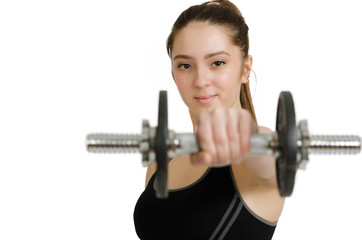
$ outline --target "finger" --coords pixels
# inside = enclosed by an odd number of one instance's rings
[[[211,122],[210,113],[206,112],[201,112],[199,117],[198,124],[197,135],[198,141],[201,151],[205,151],[208,152],[214,159],[216,156],[216,149],[215,145],[213,141],[213,137],[212,126]]]
[[[238,111],[232,109],[228,111],[229,118],[228,116],[228,123],[227,128],[229,141],[230,155],[231,160],[233,163],[237,163],[241,162],[242,158],[241,150],[240,146],[240,142],[239,125],[238,127],[239,121],[239,116]]]
[[[250,113],[245,110],[244,110],[239,113],[240,114],[239,131],[241,139],[240,140],[240,146],[242,153],[243,157],[245,157],[249,156],[251,148],[251,144],[250,143],[251,139],[251,135],[254,130],[253,121],[252,117],[251,117]]]
[[[224,109],[219,108],[214,111],[213,116],[212,127],[213,135],[213,139],[215,143],[216,151],[216,157],[218,162],[222,163],[226,163],[230,161],[230,151],[228,135],[227,126],[227,122],[228,118],[227,113],[225,109]]]

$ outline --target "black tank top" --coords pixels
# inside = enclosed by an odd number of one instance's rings
[[[135,207],[134,216],[134,220],[136,232],[139,238],[143,240],[160,240],[165,239],[170,240],[185,239],[189,240],[218,239],[270,240],[275,232],[276,223],[272,223],[262,219],[250,210],[244,202],[235,187],[230,167],[224,167],[222,168],[212,168],[208,169],[201,179],[190,186],[182,189],[171,190],[167,199],[156,199],[154,186],[155,176],[154,174],[150,180],[148,185],[145,190],[141,195]]]

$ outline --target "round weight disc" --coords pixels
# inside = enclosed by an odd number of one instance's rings
[[[167,156],[168,146],[167,148],[168,130],[168,123],[167,100],[167,91],[160,91],[159,96],[158,122],[158,125],[156,129],[155,144],[156,160],[157,164],[156,181],[156,194],[158,198],[168,198],[167,173],[167,166],[168,162]]]
[[[295,114],[294,104],[292,96],[290,92],[285,91],[280,93],[278,103],[276,126],[276,130],[278,135],[278,139],[280,150],[280,154],[276,161],[277,179],[279,191],[280,195],[284,197],[291,195],[293,190],[297,168],[297,132]]]

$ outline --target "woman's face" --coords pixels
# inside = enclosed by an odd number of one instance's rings
[[[230,38],[227,34],[227,28],[203,22],[192,22],[178,32],[174,41],[171,58],[172,62],[172,71],[174,79],[183,100],[188,107],[190,111],[195,117],[199,116],[201,110],[213,111],[216,107],[233,108],[241,108],[239,97],[241,84],[246,82],[243,58],[239,47],[233,44]]]

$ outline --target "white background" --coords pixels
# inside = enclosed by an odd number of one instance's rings
[[[166,53],[165,42],[175,18],[186,8],[202,1],[113,1],[103,0],[83,1],[79,0],[39,1],[0,1],[0,239],[137,239],[133,224],[133,208],[144,187],[145,169],[141,167],[140,155],[100,155],[86,153],[84,141],[89,132],[113,132],[140,133],[142,119],[149,119],[152,125],[157,125],[158,90],[168,89],[169,101],[169,127],[177,132],[192,131],[187,109],[180,99],[170,73],[170,62]],[[259,124],[274,129],[277,98],[280,91],[287,90],[293,92],[298,120],[307,118],[313,134],[353,134],[362,135],[361,92],[362,21],[361,6],[358,0],[330,1],[246,1],[234,1],[243,14],[250,29],[250,53],[254,58],[254,70],[258,78],[254,100]],[[361,207],[362,160],[360,156],[312,156],[306,171],[298,171],[294,194],[287,201],[273,239],[361,239]]]

